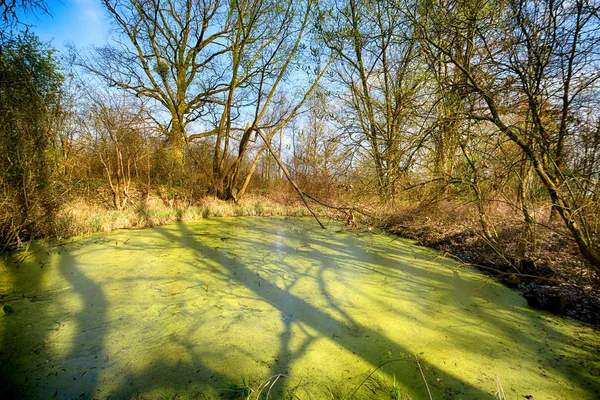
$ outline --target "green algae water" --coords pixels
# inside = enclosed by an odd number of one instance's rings
[[[23,254],[14,254],[0,266],[0,296],[14,311],[0,317],[0,395],[4,398],[42,399],[101,398],[216,398],[227,394],[232,382],[248,381],[256,391],[270,377],[283,374],[270,389],[270,398],[332,398],[429,399],[429,390],[433,399],[492,399],[502,389],[507,399],[600,399],[600,333],[593,328],[529,309],[520,295],[433,251],[384,234],[344,232],[338,225],[324,231],[307,219],[256,218],[218,218],[142,230],[122,231],[82,238],[57,246],[38,246]]]

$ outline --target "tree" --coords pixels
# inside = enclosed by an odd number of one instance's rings
[[[328,105],[328,93],[321,90],[313,93],[308,103],[308,109],[303,117],[301,129],[294,133],[292,140],[291,169],[296,180],[313,195],[326,198],[331,197],[337,185],[346,184],[347,172],[350,168],[348,148],[343,142],[344,136],[334,129],[329,120]]]
[[[4,37],[5,33],[5,29],[12,27],[19,22],[18,19],[16,10],[19,9],[26,13],[40,11],[46,13],[48,13],[47,5],[45,0],[2,0],[0,3],[0,36]]]
[[[125,94],[121,97],[108,95],[103,96],[96,92],[91,105],[83,117],[81,123],[84,127],[89,148],[93,151],[102,165],[113,197],[113,206],[118,210],[123,210],[130,198],[130,191],[134,166],[137,160],[144,156],[143,148],[145,143],[144,131],[147,124],[143,105],[129,100]]]
[[[461,74],[465,91],[472,99],[470,109],[464,111],[465,117],[478,121],[490,121],[504,135],[518,146],[531,164],[583,256],[589,261],[596,271],[600,274],[600,249],[589,222],[593,215],[593,197],[590,192],[584,192],[582,181],[594,180],[599,171],[588,171],[591,175],[583,176],[574,168],[592,154],[579,151],[585,144],[584,132],[594,131],[595,127],[582,125],[588,123],[595,124],[595,119],[584,119],[581,110],[591,98],[597,99],[598,91],[600,57],[596,51],[600,41],[597,34],[599,5],[594,1],[581,0],[571,1],[552,0],[532,1],[513,1],[481,7],[478,3],[450,1],[442,7],[427,2],[420,16],[414,18],[421,25],[420,34],[431,47],[441,52]],[[468,58],[463,57],[444,42],[439,41],[431,26],[444,26],[455,39],[469,38],[473,49]]]
[[[308,44],[306,38],[312,12],[316,4],[315,0],[307,0],[282,4],[276,1],[256,0],[237,3],[234,12],[236,22],[231,32],[231,83],[219,125],[213,167],[216,194],[226,199],[236,200],[243,196],[260,158],[268,148],[264,143],[255,153],[249,169],[237,191],[241,164],[259,130],[266,132],[269,141],[295,117],[328,68],[330,63],[320,64],[321,52]],[[239,132],[237,153],[228,167],[224,165],[233,131]],[[246,117],[246,127],[232,125],[232,109],[241,105],[248,111],[239,118]],[[295,87],[285,84],[288,77],[297,78]],[[300,83],[299,74],[306,83]]]
[[[172,161],[175,170],[181,172],[186,142],[216,134],[216,129],[189,135],[186,129],[189,124],[209,114],[212,108],[224,102],[220,94],[227,92],[229,87],[221,58],[230,50],[226,37],[232,23],[228,4],[220,0],[103,0],[103,4],[113,20],[118,39],[111,45],[95,49],[95,57],[91,59],[80,59],[81,65],[104,78],[109,84],[122,88],[137,96],[152,100],[164,110],[167,117],[165,121],[156,118],[168,140],[167,158]]]
[[[377,191],[381,199],[393,199],[398,179],[410,166],[411,157],[419,147],[423,132],[417,111],[423,107],[420,98],[421,90],[426,78],[423,66],[418,57],[418,43],[412,35],[413,25],[399,9],[388,6],[381,1],[373,2],[357,0],[323,2],[318,27],[323,43],[332,50],[336,57],[334,81],[339,88],[338,97],[342,105],[337,122],[357,147],[364,149],[375,173]]]
[[[47,152],[51,139],[48,129],[48,120],[58,103],[58,95],[63,78],[54,56],[54,50],[40,42],[38,38],[30,34],[22,34],[0,43],[0,179],[2,218],[0,225],[1,235],[6,245],[17,244],[24,239],[36,236],[52,224],[52,216],[55,209],[51,191],[51,175],[52,167],[47,158]]]

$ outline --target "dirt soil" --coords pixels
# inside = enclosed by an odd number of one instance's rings
[[[398,218],[389,224],[388,231],[415,240],[419,244],[436,249],[465,263],[472,264],[487,275],[493,276],[506,285],[520,291],[531,307],[570,317],[600,327],[600,277],[595,276],[591,268],[581,256],[575,244],[559,226],[538,228],[535,241],[524,239],[528,236],[523,224],[508,223],[503,226],[495,226],[506,257],[499,256],[479,233],[477,229],[432,220],[417,215]],[[522,249],[524,241],[526,250]]]

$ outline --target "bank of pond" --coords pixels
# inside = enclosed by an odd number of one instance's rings
[[[213,398],[247,396],[278,398],[483,399],[600,399],[600,332],[590,326],[528,308],[525,300],[516,292],[432,250],[417,246],[413,242],[373,231],[354,232],[332,222],[326,231],[308,219],[240,217],[206,219],[141,230],[124,230],[73,239],[59,244],[35,243],[25,252],[11,254],[0,263],[0,302],[5,306],[0,321],[0,395],[4,398],[34,399],[109,398]]]

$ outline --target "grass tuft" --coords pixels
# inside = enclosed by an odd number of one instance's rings
[[[241,383],[233,382],[228,382],[227,387],[221,390],[224,394],[227,399],[233,400],[237,400],[248,399],[252,392],[249,382],[245,377],[242,377]]]

